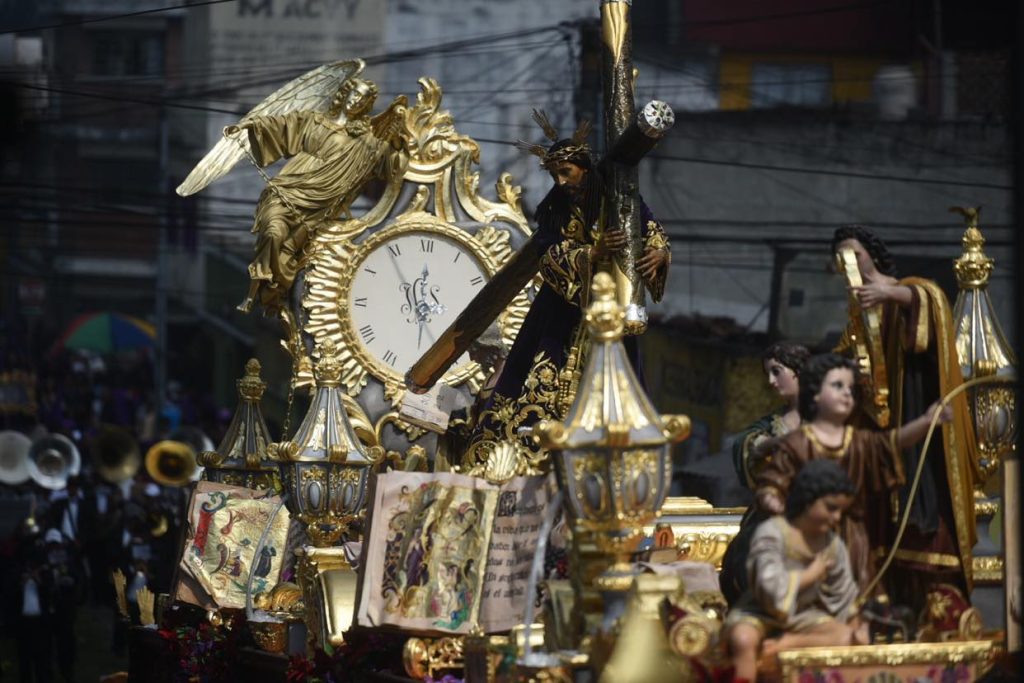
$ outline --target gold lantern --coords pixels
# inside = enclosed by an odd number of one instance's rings
[[[271,456],[278,459],[291,511],[305,524],[311,541],[318,547],[332,546],[344,536],[362,512],[365,504],[370,470],[383,460],[384,450],[378,446],[364,447],[355,435],[346,411],[341,382],[342,367],[333,342],[328,339],[321,344],[319,361],[315,369],[315,392],[307,413],[291,440],[270,445]]]
[[[644,526],[654,522],[668,493],[672,467],[669,443],[687,438],[691,424],[686,416],[659,416],[643,390],[632,369],[621,341],[624,332],[625,310],[616,300],[614,280],[607,273],[599,273],[592,284],[593,302],[585,316],[591,345],[577,395],[564,423],[544,421],[534,427],[534,434],[541,445],[551,451],[560,485],[564,493],[567,509],[576,529],[590,535],[599,550],[616,561],[594,581],[594,587],[605,593],[604,621],[607,628],[621,615],[627,592],[636,574],[630,559],[644,536]]]
[[[255,489],[264,489],[280,492],[282,488],[279,476],[278,463],[269,457],[268,448],[271,438],[260,409],[260,402],[267,386],[260,376],[261,364],[255,359],[249,359],[246,364],[244,376],[236,382],[239,400],[235,413],[224,437],[215,451],[203,451],[198,456],[198,462],[204,469],[202,478],[209,481]]]
[[[953,264],[960,290],[953,311],[958,357],[965,380],[979,377],[996,376],[1011,378],[1015,375],[1016,358],[1003,333],[986,289],[995,261],[983,252],[984,238],[978,227],[979,208],[954,207],[950,210],[965,216],[967,227],[963,239],[963,253]],[[982,476],[979,487],[999,468],[1000,460],[1015,447],[1016,428],[1015,399],[1012,384],[986,384],[971,391],[970,402],[975,423]]]

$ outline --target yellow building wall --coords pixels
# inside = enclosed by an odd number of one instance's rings
[[[676,336],[671,329],[652,325],[641,339],[643,360],[650,398],[661,413],[686,413],[695,424],[694,438],[707,441],[708,453],[716,453],[720,448],[725,436],[737,432],[777,407],[779,402],[767,383],[758,349],[743,349],[708,343],[694,343]]]
[[[754,64],[824,64],[830,67],[832,83],[831,92],[831,104],[869,102],[872,96],[872,79],[879,68],[890,62],[884,58],[837,55],[821,55],[801,53],[753,53],[732,52],[721,55],[719,63],[718,79],[720,110],[745,110],[750,108],[751,98],[751,80]]]

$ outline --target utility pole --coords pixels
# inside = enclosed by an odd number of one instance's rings
[[[580,85],[575,95],[575,121],[588,120],[592,123],[592,129],[599,140],[603,138],[603,128],[602,112],[598,104],[600,100],[602,65],[600,23],[590,19],[579,22],[580,42]]]
[[[773,261],[770,288],[768,334],[772,340],[782,337],[779,320],[782,304],[782,285],[786,267],[798,254],[796,250],[772,244]]]
[[[159,196],[164,198],[164,204],[158,218],[157,270],[155,288],[155,323],[156,335],[154,347],[154,380],[156,425],[160,423],[166,396],[167,374],[167,290],[168,286],[167,267],[167,212],[168,140],[168,127],[166,107],[162,107],[160,115],[159,138]]]

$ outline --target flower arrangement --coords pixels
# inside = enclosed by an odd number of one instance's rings
[[[226,680],[229,675],[229,665],[237,660],[238,642],[242,617],[240,613],[219,626],[204,622],[196,626],[180,626],[159,629],[158,633],[165,641],[173,657],[178,663],[175,680],[185,683],[213,683]]]
[[[286,675],[287,683],[358,683],[364,680],[366,671],[389,671],[400,674],[402,657],[402,648],[405,638],[397,635],[357,631],[350,631],[345,634],[345,643],[335,648],[328,644],[322,649],[318,648],[311,657],[300,655],[292,655]]]

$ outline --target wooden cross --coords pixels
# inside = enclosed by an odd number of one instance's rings
[[[630,14],[631,0],[601,0],[603,71],[603,92],[606,152],[598,165],[605,182],[605,230],[622,229],[629,238],[629,246],[615,258],[613,270],[620,302],[627,310],[627,333],[640,333],[646,326],[647,317],[644,308],[644,287],[634,265],[643,252],[640,221],[637,164],[657,143],[674,123],[674,114],[665,102],[651,101],[637,116],[633,93],[634,78]],[[438,339],[410,369],[405,377],[407,388],[416,393],[425,393],[494,321],[538,271],[542,250],[532,237],[480,291]]]

